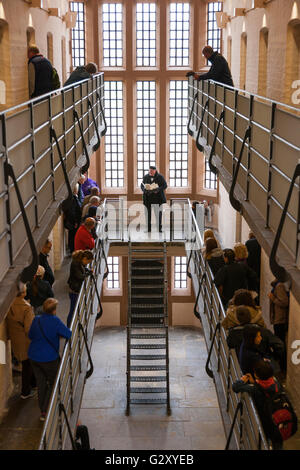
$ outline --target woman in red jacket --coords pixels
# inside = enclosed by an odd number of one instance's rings
[[[80,250],[91,250],[93,249],[95,245],[95,241],[93,236],[91,232],[92,232],[93,227],[94,229],[96,223],[94,218],[90,217],[88,217],[76,232],[74,246],[75,244],[75,251]]]

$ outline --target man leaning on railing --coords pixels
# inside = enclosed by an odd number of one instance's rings
[[[211,46],[205,46],[202,51],[202,53],[207,60],[212,63],[210,70],[206,73],[200,75],[193,72],[188,72],[186,75],[187,77],[192,76],[198,81],[211,79],[217,82],[223,83],[225,85],[234,86],[230,69],[228,64],[225,58],[218,52],[213,50]]]

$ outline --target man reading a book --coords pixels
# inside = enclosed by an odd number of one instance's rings
[[[161,205],[166,203],[166,197],[164,191],[167,187],[167,184],[163,176],[157,172],[156,166],[150,166],[148,174],[144,175],[143,180],[141,184],[141,188],[143,192],[143,203],[145,207],[145,216],[147,224],[147,231],[151,233],[151,217],[152,209],[154,209],[155,216],[156,218],[156,222],[159,232],[162,232],[162,214]]]

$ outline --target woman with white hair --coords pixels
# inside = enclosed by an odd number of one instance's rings
[[[43,279],[45,271],[43,266],[39,265],[36,273],[32,281],[27,284],[27,294],[26,299],[30,301],[30,303],[34,309],[35,314],[39,313],[41,307],[46,299],[50,297],[54,297],[53,291],[49,282]]]

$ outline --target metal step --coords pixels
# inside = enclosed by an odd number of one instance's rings
[[[130,402],[132,404],[167,404],[167,400],[165,399],[131,399]]]
[[[129,328],[134,329],[166,329],[166,325],[162,324],[155,324],[151,325],[147,324],[138,324],[134,325],[129,325]]]
[[[151,276],[151,275],[146,276],[140,275],[142,276],[133,275],[132,274],[131,279],[146,279],[150,280],[155,279],[164,279],[164,276],[162,275],[155,275]]]
[[[154,253],[154,252],[158,253],[162,253],[164,251],[161,249],[132,249],[131,251],[135,253]]]
[[[167,388],[165,387],[148,387],[150,388],[144,387],[131,387],[130,390],[131,393],[165,393],[167,392]]]
[[[159,286],[156,284],[153,285],[149,284],[135,284],[137,285],[132,285],[132,289],[164,289],[164,286]]]
[[[134,299],[162,299],[164,298],[163,294],[131,294],[131,298]],[[157,305],[159,305],[158,303]]]
[[[163,265],[159,266],[132,266],[131,264],[131,267],[132,271],[137,270],[161,270],[159,271],[163,270]]]
[[[166,371],[167,369],[166,365],[143,365],[139,366],[135,365],[132,365],[130,369],[132,370],[130,371]]]
[[[130,347],[132,349],[166,349],[166,345],[165,343],[163,344],[131,344]]]
[[[130,379],[131,382],[162,382],[166,381],[166,376],[131,376]]]
[[[166,334],[131,334],[131,339],[157,339],[161,338],[162,339],[166,338]]]
[[[130,359],[133,360],[164,360],[166,359],[166,355],[130,355]]]
[[[142,309],[147,308],[147,309],[154,308],[164,308],[164,304],[136,304],[132,303],[132,308],[136,308],[134,309],[140,308],[144,308]]]
[[[168,316],[163,313],[154,313],[150,314],[146,313],[132,313],[131,316],[133,318],[165,318]],[[149,323],[148,326],[149,328]]]

